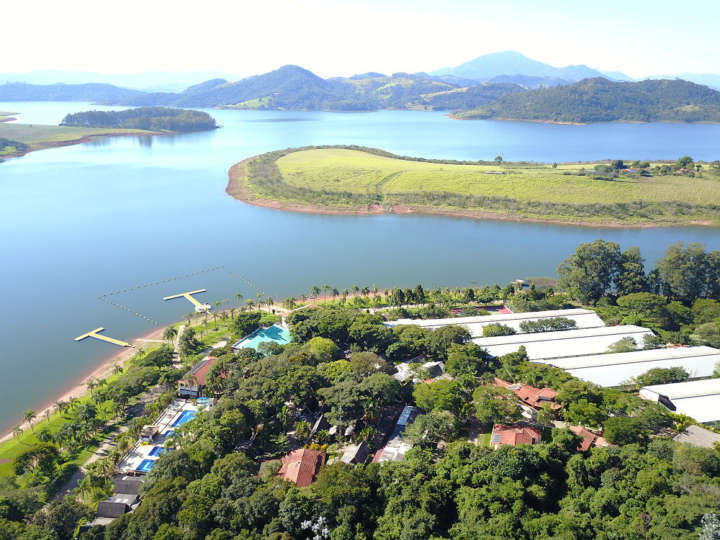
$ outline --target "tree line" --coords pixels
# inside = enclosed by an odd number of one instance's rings
[[[207,113],[198,111],[160,107],[142,107],[120,111],[100,111],[96,110],[67,114],[59,125],[64,126],[103,128],[138,129],[154,131],[186,132],[208,130],[217,128],[216,121]]]

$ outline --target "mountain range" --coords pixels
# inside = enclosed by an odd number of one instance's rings
[[[439,76],[450,75],[478,81],[488,81],[498,77],[503,77],[510,82],[516,82],[512,77],[532,77],[534,80],[533,87],[542,84],[546,86],[553,86],[557,84],[566,84],[588,78],[603,77],[619,80],[632,80],[627,76],[616,71],[612,75],[601,72],[584,65],[575,65],[563,67],[555,67],[549,64],[531,59],[515,51],[505,51],[481,56],[452,68],[443,68],[430,73]]]
[[[8,83],[0,86],[0,101],[52,100],[57,101],[86,101],[111,105],[155,107],[362,111],[384,109],[443,110],[459,111],[458,118],[508,118],[576,122],[619,120],[655,121],[659,120],[716,121],[715,100],[720,94],[708,87],[680,80],[648,80],[636,82],[620,72],[603,73],[584,65],[557,67],[530,59],[516,52],[507,51],[483,56],[453,68],[446,68],[430,73],[395,73],[391,75],[371,72],[345,77],[323,78],[299,66],[287,65],[273,71],[232,82],[223,77],[215,77],[174,92],[143,91],[102,83],[33,85],[25,83]],[[705,80],[712,81],[712,75],[705,75]]]

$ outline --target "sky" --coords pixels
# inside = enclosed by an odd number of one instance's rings
[[[665,0],[607,0],[599,3],[574,0],[230,0],[21,0],[4,4],[0,48],[4,52],[0,72],[18,72],[49,69],[126,73],[158,71],[217,71],[239,76],[262,73],[287,64],[298,64],[324,77],[378,71],[383,73],[428,71],[458,64],[481,55],[510,49],[553,65],[585,64],[604,71],[619,70],[633,77],[690,72],[720,74],[720,34],[717,30],[720,8],[718,0],[687,0],[681,4]]]

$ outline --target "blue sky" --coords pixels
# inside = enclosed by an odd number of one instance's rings
[[[288,63],[299,64],[323,76],[346,75],[367,71],[426,71],[460,63],[483,54],[511,49],[557,66],[583,63],[602,70],[619,70],[636,77],[687,72],[720,73],[720,34],[717,22],[720,18],[720,1],[692,0],[682,2],[635,0],[595,2],[556,0],[508,0],[491,2],[482,0],[266,0],[262,2],[243,0],[125,0],[121,3],[92,0],[25,0],[4,5],[0,47],[4,50],[2,72],[41,69],[63,69],[110,72],[217,70],[240,76],[263,72]]]

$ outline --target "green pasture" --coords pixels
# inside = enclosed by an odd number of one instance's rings
[[[277,163],[285,183],[315,191],[389,194],[417,192],[446,192],[469,195],[511,198],[520,201],[536,201],[575,204],[650,202],[660,203],[670,201],[698,205],[720,202],[720,178],[707,174],[702,177],[672,176],[632,177],[622,175],[613,181],[594,179],[592,173],[587,176],[577,176],[579,169],[593,170],[594,164],[563,164],[557,166],[507,163],[494,165],[458,165],[404,160],[376,155],[361,151],[337,148],[292,152],[280,158]]]

